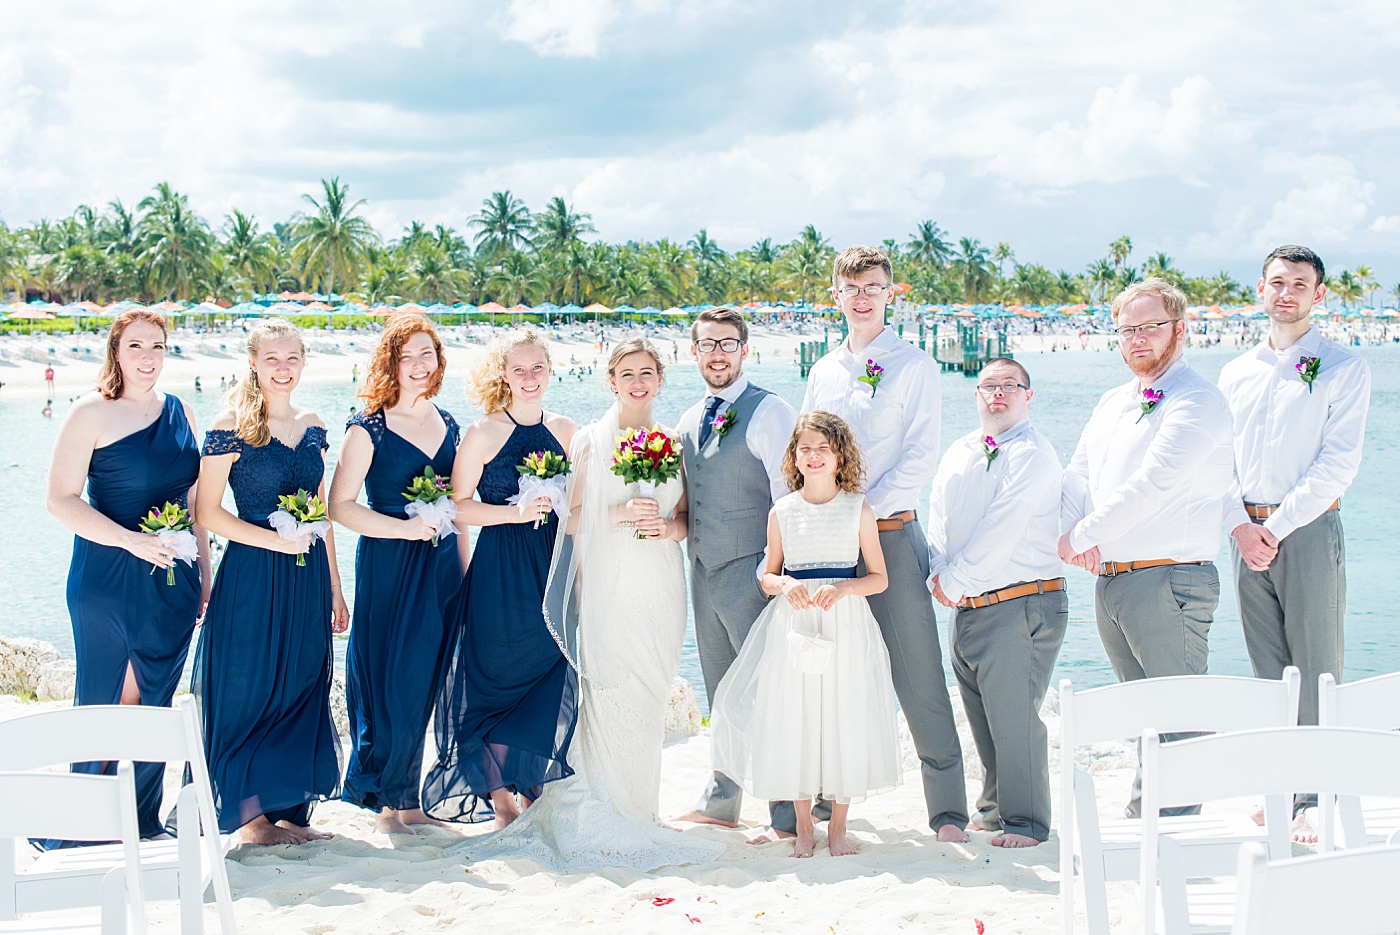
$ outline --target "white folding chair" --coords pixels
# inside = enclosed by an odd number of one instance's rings
[[[0,925],[0,933],[48,933],[52,935],[144,935],[146,928],[142,875],[138,872],[139,844],[133,763],[121,762],[115,777],[62,773],[0,772],[0,871]],[[33,910],[25,908],[17,897],[23,875],[16,873],[16,853],[31,837],[73,840],[115,841],[121,859],[99,879],[100,924],[70,919],[44,920],[27,917]],[[92,901],[84,898],[70,905],[56,905],[47,908],[59,910],[92,906]]]
[[[1378,935],[1400,931],[1400,901],[1395,900],[1389,889],[1400,876],[1400,847],[1369,848],[1302,857],[1281,861],[1269,861],[1265,849],[1257,845],[1242,846],[1238,866],[1238,893],[1231,935]]]
[[[1162,928],[1169,935],[1228,931],[1233,915],[1235,888],[1231,882],[1192,882],[1210,878],[1228,878],[1238,869],[1237,857],[1224,865],[1209,852],[1185,847],[1167,833],[1156,813],[1160,807],[1228,799],[1264,797],[1265,805],[1265,839],[1272,860],[1291,856],[1292,797],[1299,791],[1318,790],[1320,804],[1337,795],[1383,795],[1393,791],[1400,772],[1400,734],[1350,728],[1304,726],[1223,733],[1165,744],[1150,730],[1143,736],[1143,846],[1140,850],[1140,893],[1144,933],[1156,933],[1160,901]],[[1351,841],[1364,832],[1345,814],[1340,819]],[[1238,839],[1224,839],[1224,843],[1238,847]]]
[[[176,808],[178,830],[175,840],[141,841],[140,855],[146,898],[153,900],[179,899],[182,934],[195,935],[203,931],[203,892],[212,882],[223,935],[234,935],[236,927],[224,858],[234,839],[220,835],[195,700],[185,696],[172,708],[139,705],[75,706],[0,722],[0,770],[31,770],[74,762],[138,761],[188,765],[191,781],[181,789]],[[63,848],[46,852],[21,876],[16,895],[20,911],[39,911],[85,898],[96,905],[104,875],[122,858],[118,849],[108,846]]]
[[[1213,732],[1296,725],[1300,684],[1299,669],[1289,666],[1280,681],[1204,675],[1143,679],[1074,693],[1069,679],[1060,681],[1061,751],[1059,820],[1061,910],[1065,935],[1074,933],[1074,872],[1077,868],[1083,880],[1087,924],[1091,935],[1109,935],[1107,882],[1137,878],[1142,827],[1138,819],[1099,824],[1095,784],[1089,773],[1075,764],[1077,747],[1139,737],[1146,728],[1170,732],[1206,731]],[[1201,815],[1165,819],[1163,826],[1182,839],[1200,838],[1214,847],[1232,831],[1231,825]],[[1236,841],[1245,840],[1249,829],[1237,829]],[[1235,852],[1231,848],[1221,856],[1233,862]]]
[[[1331,673],[1323,673],[1319,678],[1319,723],[1323,726],[1350,727],[1387,731],[1400,730],[1400,673],[1388,674],[1339,685]],[[1338,804],[1338,813],[1350,816],[1364,828],[1365,837],[1360,841],[1344,840],[1343,846],[1356,847],[1383,842],[1400,829],[1400,805],[1392,804],[1362,808],[1359,800],[1345,796]],[[1334,812],[1329,808],[1319,808],[1319,852],[1331,851],[1335,845]],[[1395,793],[1400,796],[1400,784]]]

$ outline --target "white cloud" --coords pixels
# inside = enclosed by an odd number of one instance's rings
[[[1273,204],[1270,215],[1253,238],[1253,246],[1264,249],[1282,243],[1345,244],[1363,222],[1374,199],[1375,183],[1358,179],[1351,163],[1341,158],[1322,157],[1300,160],[1298,168],[1305,182],[1290,189],[1284,197]]]
[[[1377,216],[1369,226],[1370,230],[1381,233],[1391,233],[1400,231],[1400,215],[1390,215],[1386,216]]]
[[[512,0],[505,16],[505,37],[530,45],[539,55],[565,57],[597,57],[602,33],[619,15],[617,4],[611,0]]]

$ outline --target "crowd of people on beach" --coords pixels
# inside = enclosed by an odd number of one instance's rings
[[[1345,552],[1339,502],[1359,468],[1370,389],[1368,365],[1351,349],[1322,335],[1309,313],[1325,294],[1323,262],[1308,248],[1288,245],[1266,257],[1257,289],[1270,327],[1210,384],[1187,361],[1186,297],[1171,283],[1149,278],[1127,287],[1112,302],[1113,337],[1131,376],[1095,405],[1068,465],[1032,423],[1033,377],[1024,363],[1002,356],[984,365],[973,388],[978,417],[939,458],[942,408],[938,363],[886,323],[894,273],[884,252],[856,245],[836,257],[831,290],[849,333],[812,367],[800,412],[744,374],[750,326],[740,309],[710,308],[693,320],[690,351],[707,389],[672,428],[657,426],[651,410],[681,352],[635,336],[611,346],[604,374],[615,404],[586,427],[546,407],[555,363],[546,337],[526,327],[496,337],[472,370],[467,391],[484,416],[465,428],[435,403],[447,364],[434,324],[418,314],[391,318],[377,342],[329,484],[325,477],[326,423],[294,400],[308,349],[301,333],[284,319],[260,320],[247,334],[248,369],[200,441],[190,405],[157,387],[170,332],[155,311],[127,310],[110,327],[98,389],[75,402],[57,435],[49,477],[48,509],[76,535],[67,592],[77,654],[77,704],[170,705],[194,642],[193,674],[221,829],[252,845],[297,844],[330,836],[311,824],[315,803],[336,797],[370,811],[376,831],[412,834],[415,825],[491,821],[496,832],[471,839],[470,857],[528,856],[544,867],[655,866],[713,860],[723,845],[676,827],[696,822],[738,828],[744,794],[768,801],[770,825],[753,842],[791,838],[797,858],[815,854],[819,821],[833,857],[857,851],[845,824],[851,805],[900,783],[899,709],[917,752],[930,832],[947,842],[988,830],[992,846],[1031,847],[1051,833],[1048,737],[1039,712],[1068,624],[1066,564],[1094,575],[1098,635],[1119,680],[1204,673],[1220,586],[1214,560],[1228,532],[1244,634],[1256,677],[1277,679],[1290,664],[1303,670],[1302,723],[1317,724],[1317,675],[1342,676]],[[711,713],[713,771],[694,810],[663,823],[658,804],[666,716],[690,609]],[[950,661],[985,777],[970,809],[934,607],[948,608]],[[331,713],[332,635],[349,630],[346,676],[351,748],[344,767]],[[141,834],[162,834],[162,765],[137,765]],[[352,615],[337,572],[335,524],[359,534]],[[1294,832],[1306,840],[1308,795],[1298,795]],[[228,541],[216,571],[210,537]]]

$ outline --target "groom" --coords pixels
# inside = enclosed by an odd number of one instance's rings
[[[937,468],[941,407],[938,365],[931,357],[900,337],[884,321],[893,283],[891,262],[883,252],[865,245],[843,250],[834,263],[832,293],[848,325],[849,337],[813,365],[802,411],[823,410],[837,414],[851,425],[866,463],[866,500],[875,514],[889,582],[886,592],[868,597],[890,655],[894,687],[919,756],[928,817],[941,842],[966,842],[969,819],[960,745],[949,699],[931,596],[925,584],[930,574],[928,545],[916,513],[921,491]],[[781,832],[793,830],[775,815],[774,829]],[[793,822],[791,806],[783,817]]]
[[[719,684],[767,600],[760,587],[759,575],[767,540],[768,514],[773,502],[789,492],[781,465],[796,417],[793,407],[776,395],[753,384],[742,373],[742,362],[749,352],[747,323],[737,310],[722,307],[701,311],[692,327],[692,350],[707,388],[707,396],[684,414],[679,423],[689,507],[688,532],[691,590],[696,637],[707,696],[712,705]],[[725,774],[715,773],[695,809],[677,820],[737,827],[742,797],[741,789]]]

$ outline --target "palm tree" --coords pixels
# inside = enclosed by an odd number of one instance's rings
[[[1163,252],[1158,252],[1147,259],[1143,265],[1142,270],[1144,277],[1156,277],[1179,285],[1182,278],[1180,271],[1173,266],[1173,259]]]
[[[482,209],[468,218],[468,225],[478,230],[475,240],[478,251],[495,261],[510,251],[522,250],[530,245],[533,223],[530,212],[525,203],[507,190],[495,192],[483,202]]]
[[[414,281],[416,296],[419,301],[432,304],[442,302],[446,299],[456,299],[460,290],[461,274],[452,263],[446,251],[433,242],[417,250],[409,269]]]
[[[109,203],[109,213],[102,220],[97,243],[108,253],[131,253],[135,251],[138,229],[138,221],[135,215],[126,209],[119,198]]]
[[[991,284],[993,276],[989,251],[975,239],[964,237],[959,240],[959,251],[953,259],[951,265],[957,278],[962,285],[965,301],[972,303],[977,303]]]
[[[550,252],[560,250],[576,243],[581,243],[583,234],[596,232],[589,214],[576,212],[559,196],[555,196],[534,219],[534,229],[536,233],[533,244],[538,252]]]
[[[317,283],[326,294],[334,294],[337,284],[356,283],[368,247],[379,242],[379,236],[368,220],[354,213],[366,203],[363,199],[350,203],[349,186],[341,184],[337,176],[329,180],[322,180],[323,200],[319,202],[308,193],[302,197],[316,209],[315,215],[302,215],[295,222],[292,234],[294,258],[308,282]]]
[[[364,276],[359,285],[359,291],[369,303],[401,304],[409,282],[407,269],[396,255],[386,253],[371,260]]]
[[[813,287],[818,283],[824,282],[830,274],[830,262],[823,249],[821,238],[800,238],[784,248],[782,265],[787,287],[796,292],[797,298],[804,304],[809,304]]]
[[[907,255],[916,262],[938,266],[946,264],[954,254],[952,248],[945,239],[945,233],[933,220],[925,220],[920,222],[906,247]]]
[[[28,266],[29,254],[25,239],[17,232],[10,231],[0,223],[0,300],[8,287],[13,286],[16,294],[16,301],[23,302],[29,277],[29,270]]]
[[[999,242],[992,250],[990,255],[992,260],[997,263],[997,272],[999,277],[1005,278],[1004,265],[1006,261],[1014,261],[1015,257],[1015,252],[1009,243],[1003,242]]]
[[[275,238],[269,233],[259,232],[257,222],[253,217],[235,209],[225,218],[225,238],[222,250],[223,257],[231,275],[244,281],[251,292],[265,292],[275,287],[277,279],[278,251]]]
[[[487,280],[487,287],[496,296],[496,300],[507,307],[519,304],[543,288],[544,281],[530,256],[521,250],[514,250],[500,257],[500,262],[490,274]]]
[[[1107,258],[1101,258],[1090,264],[1085,274],[1089,284],[1090,301],[1096,304],[1104,302],[1116,279],[1116,271]]]
[[[1131,240],[1126,234],[1117,238],[1110,243],[1107,256],[1115,270],[1125,263],[1132,250]]]
[[[1380,283],[1374,276],[1371,267],[1367,264],[1362,264],[1357,266],[1354,272],[1362,291],[1364,297],[1368,297],[1380,287]],[[1368,298],[1367,306],[1374,303]]]
[[[1329,288],[1347,307],[1360,298],[1363,293],[1363,283],[1353,271],[1343,269],[1337,276],[1330,279],[1328,283]]]
[[[196,282],[204,276],[210,266],[215,240],[206,222],[190,209],[186,196],[177,193],[163,181],[156,188],[156,195],[144,198],[137,207],[146,212],[138,223],[139,261],[145,265],[149,293],[153,295],[164,295],[167,299],[188,298],[194,293]]]

